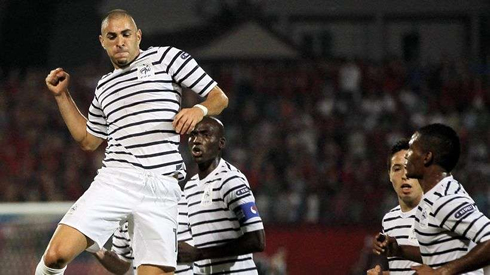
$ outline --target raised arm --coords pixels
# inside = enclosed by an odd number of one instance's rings
[[[103,140],[88,133],[86,129],[86,124],[87,120],[81,113],[72,98],[69,92],[68,87],[70,75],[61,68],[56,69],[51,71],[45,80],[46,84],[48,88],[54,96],[64,121],[68,128],[72,136],[79,144],[84,151],[91,151],[96,150]]]
[[[177,133],[184,134],[189,134],[194,128],[196,124],[200,122],[205,115],[215,116],[220,114],[228,105],[228,98],[222,90],[216,85],[208,94],[206,100],[199,104],[205,107],[204,108],[200,108],[196,106],[189,108],[184,108],[176,115],[174,120],[173,125]],[[203,109],[208,109],[206,114]]]
[[[179,242],[178,257],[178,262],[192,262],[204,259],[209,259],[227,257],[241,255],[251,253],[264,251],[265,247],[265,234],[264,230],[258,230],[246,233],[240,237],[223,245],[204,248],[196,248],[183,242]]]

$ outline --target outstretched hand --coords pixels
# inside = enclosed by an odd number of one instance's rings
[[[46,78],[45,81],[48,88],[53,94],[54,96],[58,96],[68,89],[69,79],[70,81],[70,75],[67,73],[61,68],[58,68],[51,71]]]

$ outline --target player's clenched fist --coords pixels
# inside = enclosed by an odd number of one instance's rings
[[[57,68],[57,69],[52,70],[45,79],[48,89],[56,96],[60,95],[62,93],[67,90],[69,81],[70,75],[67,73],[61,68]]]

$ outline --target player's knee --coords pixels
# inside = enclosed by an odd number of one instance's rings
[[[44,261],[46,266],[50,268],[55,268],[57,269],[65,267],[68,264],[70,257],[66,250],[59,246],[50,246],[46,252],[44,256]]]

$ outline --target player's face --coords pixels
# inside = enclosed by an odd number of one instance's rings
[[[189,134],[188,142],[191,153],[193,158],[196,163],[203,163],[208,161],[213,160],[219,155],[220,151],[223,147],[224,143],[224,139],[218,137],[219,130],[216,125],[203,121],[196,125],[195,129]]]
[[[422,190],[419,183],[417,179],[409,179],[406,172],[405,165],[405,156],[408,150],[401,150],[393,155],[391,159],[391,164],[389,174],[390,180],[392,184],[395,191],[400,199],[406,203],[410,203],[414,201],[419,199],[422,194]]]
[[[130,64],[139,54],[139,46],[141,39],[141,30],[137,29],[135,24],[131,17],[125,16],[122,16],[110,19],[103,26],[102,33],[99,37],[99,39],[104,49],[105,49],[115,68],[121,68]]]
[[[415,133],[411,138],[409,142],[409,148],[405,157],[406,160],[405,165],[406,163],[407,177],[410,178],[421,179],[422,177],[424,165],[424,154],[420,142],[420,137],[419,133]]]

